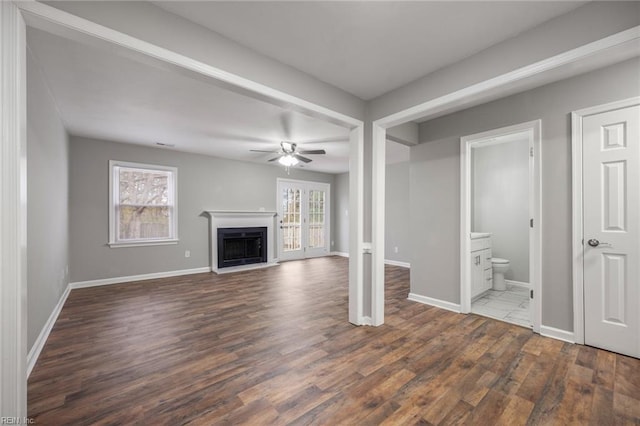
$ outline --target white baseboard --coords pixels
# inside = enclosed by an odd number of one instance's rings
[[[524,288],[531,289],[531,285],[529,283],[511,280],[505,280],[505,283],[511,285]]]
[[[456,304],[451,302],[445,301],[411,293],[409,293],[408,300],[409,300],[437,307],[458,313],[462,312],[460,304]]]
[[[54,308],[32,347],[29,351],[27,357],[27,377],[29,377],[45,344],[54,325],[66,301],[71,289],[70,285],[67,285],[57,304]]]
[[[391,260],[385,259],[384,262],[385,264],[390,265],[402,267],[406,268],[410,268],[410,263],[406,262]]]
[[[571,343],[575,343],[575,337],[574,332],[570,332],[552,327],[541,325],[540,330],[540,334],[543,336],[549,337],[563,341]]]
[[[408,262],[397,261],[393,260],[385,259],[384,262],[385,264],[397,266],[406,268],[410,268],[410,263]],[[349,253],[343,252],[335,252],[335,251],[330,253],[330,255],[337,256],[345,257],[349,258]]]
[[[371,326],[373,323],[372,318],[369,316],[363,316],[361,319],[361,324],[359,325],[367,326]]]
[[[122,283],[134,281],[138,281],[163,278],[210,272],[210,267],[200,267],[202,268],[197,268],[173,271],[136,275],[132,276],[118,277],[94,280],[69,283],[69,286],[73,289]]]

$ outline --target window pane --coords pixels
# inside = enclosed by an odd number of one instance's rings
[[[162,206],[157,207],[153,206],[120,206],[119,211],[119,231],[118,240],[155,239],[170,238],[170,207]]]
[[[113,198],[114,229],[110,232],[115,242],[123,242],[153,240],[163,240],[176,238],[175,211],[175,188],[176,176],[174,170],[159,170],[152,167],[147,168],[128,165],[113,165],[113,176],[116,192]]]
[[[168,185],[170,172],[124,168],[120,168],[119,175],[119,188],[120,204],[133,205],[168,205],[169,201],[169,194]]]
[[[311,190],[309,194],[309,247],[314,248],[321,248],[325,246],[324,205],[325,191]]]
[[[282,229],[283,247],[284,251],[300,250],[301,246],[301,225],[300,221],[301,217],[300,206],[300,199],[301,191],[298,189],[283,189],[282,197],[283,209]]]

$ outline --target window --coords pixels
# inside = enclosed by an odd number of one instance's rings
[[[177,169],[173,167],[161,166],[115,161],[110,161],[110,238],[109,245],[112,247],[163,244],[177,244],[177,212],[176,207]]]

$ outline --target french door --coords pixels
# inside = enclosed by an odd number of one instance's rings
[[[640,357],[640,127],[640,104],[614,109],[582,117],[583,169],[584,330],[584,343],[635,357]]]
[[[278,179],[278,254],[279,260],[293,260],[327,255],[329,251],[330,227],[329,214],[330,184],[301,181]]]

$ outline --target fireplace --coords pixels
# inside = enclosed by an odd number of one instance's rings
[[[218,268],[221,268],[267,262],[267,227],[246,227],[242,228],[217,228]]]
[[[275,245],[276,237],[276,211],[225,211],[205,210],[210,219],[209,233],[210,237],[210,263],[212,272],[219,274],[230,273],[245,270],[270,267],[278,265],[275,255],[277,250]],[[257,230],[264,232],[260,244],[248,241],[246,234],[237,236],[235,240],[232,234],[240,232],[253,232]],[[229,253],[220,255],[225,247],[225,243],[220,243],[220,229],[224,235],[228,231],[230,235],[225,236],[229,240],[226,244]],[[258,247],[262,250],[259,257],[255,254]],[[256,235],[250,235],[249,239],[255,239]]]

